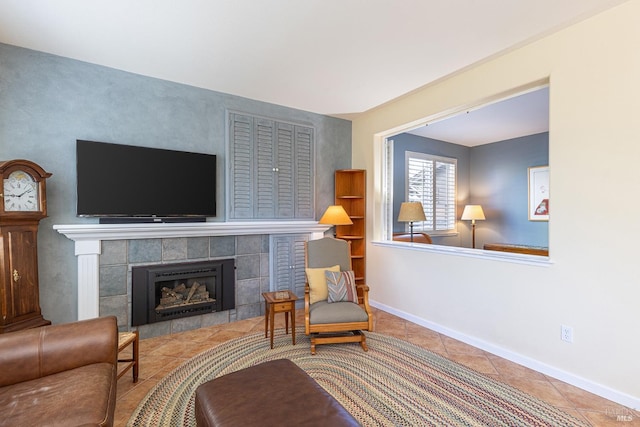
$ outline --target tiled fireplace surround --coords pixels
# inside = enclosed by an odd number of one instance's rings
[[[121,332],[131,330],[131,268],[138,265],[161,264],[231,258],[235,259],[236,293],[235,309],[144,325],[137,327],[142,338],[152,337],[255,317],[262,313],[263,307],[261,293],[270,290],[269,236],[276,234],[293,234],[308,233],[310,239],[321,238],[328,227],[314,222],[215,222],[175,224],[89,224],[55,225],[54,229],[75,242],[75,254],[78,258],[78,320],[107,315],[116,315]]]

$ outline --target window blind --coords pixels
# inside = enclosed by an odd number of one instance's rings
[[[421,202],[426,216],[426,221],[414,223],[414,230],[419,231],[432,232],[442,231],[442,232],[455,230],[456,218],[456,159],[447,158],[414,152],[407,152],[406,159],[406,187],[407,191],[406,200]]]

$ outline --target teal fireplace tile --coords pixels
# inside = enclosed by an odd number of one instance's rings
[[[260,254],[255,254],[253,255],[242,255],[236,257],[236,279],[239,280],[247,279],[256,278],[260,276]]]
[[[137,240],[128,240],[128,251],[129,263],[158,262],[162,260],[162,239],[137,239]]]
[[[112,266],[101,266],[99,269],[99,295],[102,296],[127,295],[127,265],[114,265]]]
[[[263,240],[261,235],[251,235],[247,236],[237,236],[237,255],[251,254],[255,254],[260,253],[263,247]]]
[[[115,240],[113,241],[102,241],[101,246],[101,254],[99,260],[100,265],[127,264],[127,249],[126,240]]]
[[[236,280],[236,306],[237,308],[244,305],[250,304],[257,303],[261,301],[260,284],[260,278],[254,278],[256,279]]]
[[[216,236],[210,238],[210,256],[213,258],[224,256],[233,256],[236,254],[235,245],[235,236]]]
[[[162,240],[162,261],[187,260],[187,238],[166,238]]]
[[[115,296],[107,296],[99,298],[99,316],[106,316],[113,315],[117,317],[117,323],[119,327],[126,327],[129,321],[127,295],[119,295]]]
[[[219,312],[215,312],[202,315],[202,327],[205,327],[217,325],[229,323],[229,319],[230,311],[221,311]]]
[[[171,333],[175,333],[187,331],[197,329],[202,326],[202,321],[201,316],[190,316],[192,317],[187,317],[171,320]]]
[[[194,259],[209,258],[209,237],[193,237],[187,239],[187,259]]]
[[[257,317],[261,315],[261,310],[264,304],[260,303],[255,303],[257,304],[252,304],[240,306],[236,308],[236,321],[241,320]]]

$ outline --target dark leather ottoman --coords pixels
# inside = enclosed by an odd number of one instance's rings
[[[328,393],[313,380],[309,375],[287,358],[267,362],[225,375],[202,384],[196,389],[195,410],[197,426],[273,426],[280,425],[303,426],[359,426],[358,422]]]

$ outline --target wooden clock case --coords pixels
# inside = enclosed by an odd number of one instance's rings
[[[0,174],[3,184],[5,179],[14,171],[22,171],[30,175],[37,182],[39,202],[38,211],[6,211],[4,193],[0,199],[0,333],[4,333],[24,329],[43,326],[52,323],[42,317],[39,299],[38,264],[37,251],[37,233],[40,220],[47,216],[46,192],[46,179],[52,175],[38,165],[30,161],[20,159],[18,160],[0,161]]]

